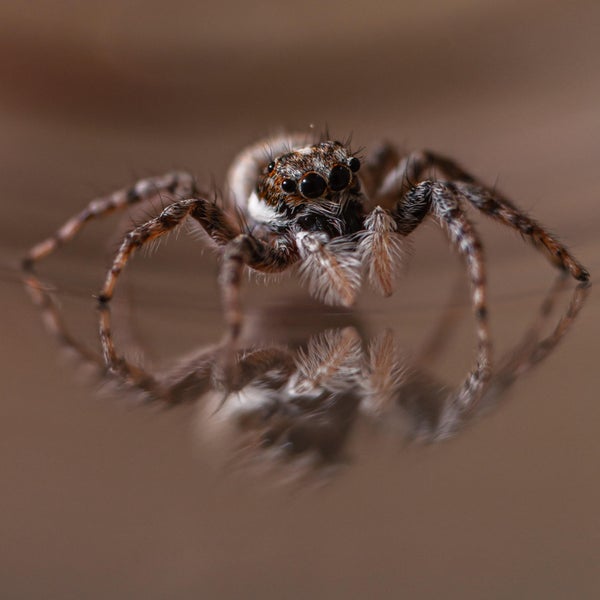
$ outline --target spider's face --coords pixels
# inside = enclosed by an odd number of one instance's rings
[[[266,167],[259,181],[257,188],[258,199],[270,207],[285,212],[296,212],[303,207],[316,207],[323,204],[339,204],[342,198],[349,193],[359,193],[360,184],[356,174],[360,167],[359,159],[354,157],[344,145],[335,141],[327,141],[303,148],[297,149],[273,159]]]

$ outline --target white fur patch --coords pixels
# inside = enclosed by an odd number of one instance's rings
[[[253,192],[248,199],[248,213],[254,220],[260,223],[272,223],[281,219],[281,216],[271,207],[261,200],[255,192]]]

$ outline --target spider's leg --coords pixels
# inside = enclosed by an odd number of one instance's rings
[[[229,220],[224,212],[214,203],[202,198],[179,201],[167,206],[160,215],[135,228],[126,235],[115,257],[111,268],[108,273],[103,287],[98,297],[101,303],[108,302],[112,298],[118,277],[135,251],[144,245],[168,233],[178,226],[189,216],[196,220],[216,244],[223,246],[238,235],[239,231]]]
[[[556,299],[557,294],[561,291],[563,281],[559,281],[549,293],[539,311],[537,320],[524,335],[519,345],[499,361],[498,373],[493,378],[505,387],[511,385],[514,381],[546,358],[556,348],[573,324],[584,304],[589,293],[589,283],[582,283],[577,285],[572,295],[568,306],[551,332],[545,338],[539,339],[541,330],[550,315],[551,306]]]
[[[245,266],[263,273],[275,273],[284,271],[297,261],[299,257],[294,245],[284,238],[280,238],[280,244],[274,246],[249,234],[241,234],[233,239],[225,246],[220,281],[223,298],[225,317],[229,332],[229,343],[234,342],[239,336],[241,330],[242,316],[240,297],[241,277]]]
[[[542,330],[548,323],[553,305],[564,286],[565,281],[563,277],[552,288],[543,302],[533,323],[525,332],[520,342],[503,356],[498,362],[498,368],[493,376],[482,400],[481,409],[488,409],[504,400],[503,396],[510,387],[523,375],[529,372],[550,355],[563,339],[573,325],[586,300],[590,287],[588,283],[580,283],[575,287],[568,306],[550,333],[545,337],[541,337]]]
[[[354,327],[346,327],[342,329],[330,329],[309,339],[306,349],[299,349],[296,360],[297,368],[288,386],[294,396],[317,396],[324,390],[339,392],[354,386],[354,382],[362,381],[361,372],[361,362],[362,354],[361,339]]]
[[[404,241],[404,236],[398,235],[398,225],[391,213],[380,206],[376,206],[368,215],[364,223],[364,230],[360,233],[359,250],[362,262],[365,266],[368,278],[371,284],[384,296],[390,296],[393,291],[393,284],[398,264],[407,253]]]
[[[481,183],[454,161],[441,155],[428,151],[414,152],[401,159],[395,169],[388,173],[378,191],[378,195],[383,199],[390,196],[401,197],[422,180],[425,173],[432,171],[448,180],[452,181],[460,193],[474,206],[485,214],[501,223],[517,230],[537,247],[543,250],[556,266],[571,273],[574,278],[583,281],[589,280],[589,274],[560,241],[505,197]]]
[[[23,276],[24,286],[35,307],[39,310],[43,324],[48,333],[55,338],[60,345],[75,355],[84,366],[90,366],[100,374],[104,374],[105,369],[101,356],[96,352],[92,350],[70,332],[62,317],[56,300],[48,287],[43,285],[33,273],[28,273]]]
[[[395,338],[391,330],[387,329],[370,341],[368,349],[363,358],[361,376],[358,381],[362,394],[362,403],[364,408],[373,413],[379,413],[390,407],[394,399],[398,397],[401,387],[406,381],[408,370],[405,358],[399,354]]]
[[[409,192],[403,195],[400,201],[395,199],[389,210],[385,207],[392,198],[397,198],[395,190],[393,195],[388,197],[377,195],[375,200],[383,206],[378,205],[369,213],[364,223],[364,230],[361,234],[359,246],[361,258],[367,269],[367,274],[372,285],[387,297],[392,293],[394,275],[398,261],[406,251],[404,240],[423,220],[429,213],[431,205],[431,200],[428,188],[412,187]]]
[[[55,234],[31,248],[22,263],[24,269],[31,269],[36,262],[45,257],[70,240],[91,220],[104,216],[158,196],[165,193],[172,197],[190,197],[197,192],[193,176],[184,172],[173,172],[162,176],[143,179],[130,187],[121,189],[108,196],[93,200],[80,212],[68,220],[57,230]]]
[[[360,172],[360,178],[367,196],[374,197],[388,174],[392,171],[399,161],[399,153],[396,147],[388,142],[383,142],[364,160]]]
[[[307,281],[310,293],[324,302],[334,305],[352,306],[360,285],[360,250],[355,241],[347,237],[342,237],[331,239],[317,232],[302,232],[296,235],[296,242],[302,261],[300,272],[301,276]]]
[[[462,171],[455,169],[451,171],[452,175],[449,175],[449,171],[445,169],[447,160],[444,163],[442,158],[430,152],[423,151],[409,153],[398,160],[394,168],[387,171],[377,190],[376,194],[380,198],[389,198],[396,199],[403,196],[414,186],[423,180],[425,173],[432,168],[436,168],[441,171],[446,176],[452,179],[463,179],[463,175],[466,181],[473,181],[472,177]]]
[[[172,396],[169,389],[162,386],[155,376],[138,366],[134,365],[123,357],[117,354],[112,333],[110,308],[103,304],[100,308],[100,319],[99,334],[104,362],[108,373],[116,377],[118,381],[129,388],[137,389],[149,395],[150,400],[160,400],[170,403],[174,403],[178,400]]]
[[[105,379],[109,374],[116,375],[119,382],[131,387],[137,388],[149,395],[153,399],[164,398],[165,394],[156,379],[138,367],[133,366],[123,358],[117,357],[112,341],[108,316],[102,316],[104,326],[101,330],[101,338],[105,360],[99,355],[88,347],[80,340],[71,334],[63,320],[56,302],[50,293],[33,274],[27,274],[23,280],[27,290],[34,304],[40,311],[45,326],[49,333],[56,338],[63,348],[67,349],[76,356],[83,366],[92,367],[97,375]],[[106,358],[110,353],[110,361]]]
[[[458,197],[448,185],[437,182],[425,182],[414,189],[422,187],[430,189],[431,199],[431,211],[441,224],[445,226],[451,241],[466,263],[472,287],[472,299],[476,317],[478,321],[478,335],[481,345],[489,345],[489,330],[487,318],[486,289],[486,277],[482,243],[474,227],[466,215]]]
[[[485,214],[509,227],[518,230],[522,235],[530,240],[533,245],[541,249],[555,266],[570,273],[574,278],[580,281],[586,281],[590,278],[588,272],[558,239],[547,231],[538,223],[517,207],[497,193],[481,185],[459,181],[454,184],[461,195],[466,198],[469,202]]]
[[[391,213],[397,224],[397,231],[402,235],[408,235],[423,221],[428,214],[433,214],[446,230],[453,245],[465,261],[472,287],[472,299],[478,326],[478,338],[480,346],[486,347],[490,345],[487,314],[485,269],[482,245],[479,236],[467,216],[460,202],[460,197],[452,184],[434,181],[424,181],[411,189],[397,204]]]

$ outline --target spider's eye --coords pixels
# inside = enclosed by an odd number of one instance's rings
[[[353,157],[349,159],[348,165],[352,171],[356,173],[360,168],[361,164],[359,159],[355,157]]]
[[[296,183],[294,180],[290,179],[284,179],[281,185],[282,188],[285,193],[293,193],[296,189]]]
[[[324,193],[327,187],[327,183],[322,176],[315,172],[308,172],[301,180],[299,186],[300,193],[307,198],[318,198]]]
[[[346,188],[350,182],[351,176],[350,170],[346,166],[340,165],[335,165],[331,170],[329,177],[329,187],[334,191],[340,191]]]
[[[267,165],[267,172],[269,173],[273,171],[275,167],[275,162],[273,161]]]

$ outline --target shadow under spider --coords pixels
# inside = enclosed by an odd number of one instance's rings
[[[520,341],[500,358],[492,370],[489,346],[480,347],[473,366],[457,386],[449,386],[436,379],[428,368],[444,349],[455,324],[450,312],[442,315],[434,333],[417,359],[409,361],[400,350],[392,332],[387,330],[370,339],[364,339],[354,327],[330,329],[309,337],[300,345],[269,345],[245,348],[233,354],[234,371],[223,371],[223,345],[202,347],[166,371],[149,371],[128,361],[117,352],[111,329],[111,314],[108,306],[100,310],[100,337],[102,355],[89,349],[70,334],[63,322],[55,300],[34,275],[26,275],[23,282],[35,305],[40,309],[46,328],[85,363],[94,365],[104,380],[109,380],[126,389],[139,391],[145,401],[174,406],[184,402],[199,401],[203,409],[202,427],[206,435],[218,433],[223,424],[235,435],[231,455],[242,459],[263,460],[292,464],[297,457],[307,458],[310,465],[317,467],[343,462],[352,431],[360,420],[377,423],[401,415],[408,423],[408,438],[425,442],[436,442],[458,434],[473,419],[497,406],[517,379],[545,360],[569,331],[583,306],[589,290],[589,284],[580,284],[574,289],[567,308],[556,321],[550,321],[559,296],[568,283],[563,276],[559,278],[546,295],[533,320],[523,333]],[[542,335],[552,322],[550,333]]]

